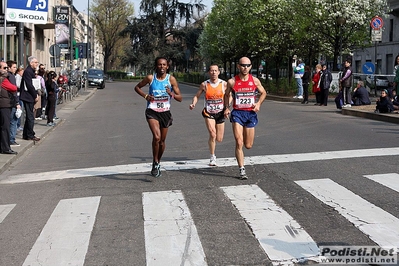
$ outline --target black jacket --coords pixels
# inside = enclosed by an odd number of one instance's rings
[[[23,101],[27,102],[34,103],[37,96],[37,92],[35,88],[32,83],[32,79],[36,78],[35,72],[34,69],[30,66],[28,66],[25,70],[23,74],[21,83],[20,88],[20,99]],[[27,90],[24,89],[27,88]]]
[[[370,101],[367,89],[363,87],[358,87],[360,88],[357,88],[355,92],[354,92],[352,96],[352,100],[354,103],[354,105],[370,105],[371,103],[371,101]]]
[[[331,72],[327,69],[323,71],[322,72],[320,79],[320,89],[330,89],[330,87],[332,80],[332,76]]]

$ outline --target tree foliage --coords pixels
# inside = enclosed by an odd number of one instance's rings
[[[190,50],[190,55],[196,54],[197,44],[196,40],[200,33],[197,29],[201,29],[202,22],[201,15],[205,7],[201,2],[201,0],[197,0],[192,3],[185,3],[175,0],[142,0],[140,6],[141,14],[138,18],[134,18],[122,33],[129,34],[131,41],[131,46],[124,59],[124,64],[129,65],[135,65],[142,71],[149,72],[148,66],[152,66],[154,58],[158,56],[166,56],[173,62],[174,67],[183,68],[186,56],[185,51]]]
[[[320,0],[304,0],[300,2],[292,0],[257,0],[247,1],[243,3],[232,0],[214,0],[214,6],[205,23],[204,30],[199,39],[201,55],[206,58],[210,58],[214,61],[234,60],[244,55],[254,57],[274,59],[278,63],[283,58],[290,58],[295,54],[310,59],[321,52],[327,57],[333,57],[335,67],[339,53],[341,40],[343,50],[347,52],[355,47],[367,45],[369,38],[369,24],[372,17],[376,15],[381,15],[387,12],[387,0],[334,0],[330,1]],[[345,23],[340,27],[337,19],[341,17],[345,19]]]
[[[93,0],[90,10],[92,15],[91,21],[95,28],[95,33],[98,41],[102,48],[104,59],[104,70],[105,72],[113,66],[117,62],[121,52],[121,47],[125,46],[126,41],[125,37],[120,33],[126,28],[127,22],[127,18],[131,17],[134,13],[134,6],[127,0]]]

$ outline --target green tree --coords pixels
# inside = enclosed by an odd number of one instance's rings
[[[153,58],[160,55],[169,57],[177,67],[182,67],[182,62],[184,62],[184,52],[187,48],[187,40],[193,39],[185,35],[193,32],[189,29],[198,28],[195,15],[200,16],[205,7],[201,2],[201,0],[197,0],[193,3],[185,3],[174,0],[142,0],[140,6],[141,16],[132,20],[123,32],[130,36],[131,42],[131,51],[125,59],[125,64],[132,64],[137,66],[141,69],[145,69],[145,65],[152,65]]]
[[[259,0],[248,1],[243,3],[232,0],[215,0],[214,7],[208,17],[202,34],[199,39],[201,54],[205,57],[215,60],[231,60],[245,55],[253,57],[272,58],[277,62],[287,61],[282,58],[290,58],[295,54],[302,57],[307,57],[310,62],[312,57],[321,52],[329,57],[333,57],[335,67],[341,42],[343,50],[347,52],[354,47],[369,44],[369,22],[374,15],[381,15],[387,12],[387,5],[386,0],[336,0],[332,1],[318,0],[304,0],[299,3],[293,0],[271,0],[267,1]],[[344,17],[346,23],[339,27],[337,18]]]
[[[104,59],[104,71],[106,72],[117,62],[118,52],[125,42],[125,37],[120,33],[126,28],[127,22],[127,18],[131,17],[134,13],[134,8],[131,2],[127,0],[93,0],[90,10],[92,16],[91,20],[95,29],[95,34],[98,41],[102,48]]]
[[[388,9],[387,0],[365,0],[361,1],[353,0],[326,1],[320,0],[314,0],[317,6],[317,11],[314,20],[319,26],[319,32],[324,41],[325,42],[320,44],[323,45],[323,50],[328,56],[333,56],[334,62],[334,70],[337,70],[337,63],[340,52],[341,44],[343,52],[347,54],[355,47],[363,47],[370,44],[370,20],[376,15],[382,15],[387,13]],[[340,27],[340,19],[343,24]]]

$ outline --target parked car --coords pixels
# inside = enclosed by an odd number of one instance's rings
[[[104,89],[105,87],[104,77],[104,73],[102,70],[98,69],[89,69],[87,74],[88,82],[89,87],[96,87],[100,89]]]
[[[126,75],[128,77],[133,77],[134,75],[134,73],[132,72],[127,72]]]
[[[376,76],[376,85],[377,89],[384,89],[388,87],[389,85],[389,81],[387,77],[385,76]],[[370,88],[374,88],[374,75],[368,75],[366,78],[366,83]]]

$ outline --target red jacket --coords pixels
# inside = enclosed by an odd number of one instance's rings
[[[1,84],[1,87],[8,91],[12,92],[16,92],[17,90],[17,86],[12,84],[9,80],[8,78],[5,78]]]
[[[1,84],[0,95],[0,108],[10,108],[14,106],[14,98],[13,93],[17,91],[17,86],[12,84],[6,77]]]
[[[319,82],[320,80],[321,75],[321,71],[319,71],[314,74],[312,79],[313,83],[312,91],[313,93],[320,92]]]

